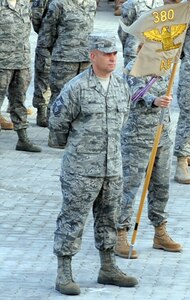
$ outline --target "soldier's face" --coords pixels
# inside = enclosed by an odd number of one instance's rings
[[[97,76],[105,78],[110,76],[111,72],[115,70],[117,59],[117,52],[109,53],[105,53],[98,50],[95,50],[90,53],[90,57],[93,67],[94,71]]]

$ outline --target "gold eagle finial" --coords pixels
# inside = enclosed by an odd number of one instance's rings
[[[164,51],[168,51],[174,49],[176,49],[180,47],[182,43],[181,42],[176,44],[174,44],[174,39],[175,39],[184,32],[187,26],[187,24],[177,24],[179,25],[163,26],[160,32],[159,29],[153,29],[149,31],[143,33],[144,35],[148,40],[155,41],[162,43],[162,49],[155,50],[158,52]]]

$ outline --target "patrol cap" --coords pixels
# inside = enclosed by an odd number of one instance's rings
[[[118,50],[116,44],[116,36],[109,34],[98,33],[94,33],[89,35],[89,50],[91,51],[96,49],[97,50],[101,51],[105,53],[110,53],[117,52]]]

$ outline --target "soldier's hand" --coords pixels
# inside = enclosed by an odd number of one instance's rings
[[[158,107],[165,108],[169,107],[171,103],[172,99],[172,96],[168,96],[164,95],[164,96],[159,97],[154,100],[154,105]]]

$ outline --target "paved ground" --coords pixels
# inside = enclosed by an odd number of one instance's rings
[[[0,136],[0,201],[1,205],[0,216],[0,300],[47,300],[70,299],[70,296],[63,296],[54,290],[54,284],[56,273],[56,257],[52,254],[53,240],[53,232],[55,228],[55,221],[61,205],[61,195],[59,177],[62,150],[50,149],[47,145],[48,130],[36,126],[35,121],[36,114],[35,109],[33,115],[29,116],[30,126],[28,131],[31,138],[43,147],[43,152],[37,154],[14,151],[17,138],[13,131],[1,131]],[[92,216],[90,214],[86,227],[81,251],[73,258],[73,269],[74,277],[81,287],[82,291],[81,295],[73,298],[81,300],[105,299],[116,300],[126,299],[131,300],[190,300],[189,284],[190,280],[189,261],[190,236],[189,215],[190,208],[189,193],[189,185],[180,185],[173,181],[176,160],[173,158],[171,181],[170,200],[167,208],[169,212],[168,223],[168,230],[175,239],[183,244],[183,253],[169,253],[152,248],[153,229],[147,218],[146,206],[144,210],[135,246],[139,254],[139,259],[130,261],[117,257],[118,265],[126,272],[137,277],[140,285],[131,289],[100,285],[96,281],[99,268],[99,257],[94,245]],[[100,6],[97,13],[95,26],[98,31],[103,29],[107,31],[117,33],[118,17],[113,16],[113,3],[106,0],[101,0]],[[175,130],[178,113],[177,105],[174,100],[172,122]],[[32,82],[27,95],[27,107],[31,104],[33,86]],[[32,32],[31,39],[32,50],[35,46],[36,35]],[[118,67],[121,68],[122,56],[120,51]],[[139,190],[137,205],[141,194]],[[6,109],[6,101],[3,108]]]

